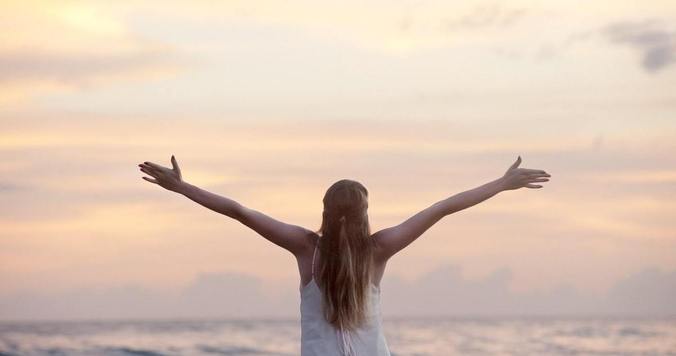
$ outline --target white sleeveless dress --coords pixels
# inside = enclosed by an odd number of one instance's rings
[[[301,356],[391,356],[382,329],[382,321],[380,311],[380,289],[371,283],[371,312],[369,316],[369,322],[361,328],[353,332],[343,332],[337,329],[327,322],[323,315],[321,307],[322,303],[322,293],[315,280],[314,273],[314,264],[318,246],[315,246],[312,263],[312,280],[300,289],[301,300],[300,304],[301,318]]]

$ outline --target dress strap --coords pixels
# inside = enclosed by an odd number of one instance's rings
[[[315,245],[315,246],[313,254],[311,272],[313,280],[315,277],[314,271],[315,267],[315,258],[319,241],[319,236]]]

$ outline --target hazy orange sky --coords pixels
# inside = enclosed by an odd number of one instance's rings
[[[649,269],[676,271],[676,4],[672,1],[482,1],[462,2],[432,1],[291,1],[146,1],[0,1],[0,297],[136,286],[149,289],[182,288],[206,273],[249,273],[269,288],[279,284],[297,289],[297,268],[293,257],[237,222],[142,180],[137,164],[145,160],[169,166],[169,156],[175,154],[187,181],[280,219],[315,230],[320,226],[323,193],[336,179],[354,178],[369,188],[372,231],[396,224],[440,199],[498,178],[520,154],[523,167],[544,169],[553,176],[544,188],[504,192],[480,205],[445,218],[388,264],[388,276],[414,280],[443,265],[460,266],[465,280],[480,280],[499,270],[510,270],[509,289],[515,293],[547,292],[565,285],[587,294],[604,293],[625,277]]]

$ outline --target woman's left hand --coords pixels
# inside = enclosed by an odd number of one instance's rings
[[[173,154],[171,157],[172,168],[169,168],[147,161],[138,165],[141,171],[153,177],[154,178],[142,177],[143,179],[152,183],[157,184],[168,190],[176,192],[184,183],[182,179],[181,171]]]

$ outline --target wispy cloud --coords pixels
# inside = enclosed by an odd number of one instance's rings
[[[629,21],[617,22],[610,24],[603,29],[603,33],[614,43],[629,46],[639,52],[642,58],[640,63],[644,69],[649,72],[657,72],[665,69],[676,61],[676,29],[671,22],[655,19],[647,19],[640,21]]]
[[[24,189],[24,187],[20,185],[8,182],[0,182],[0,192],[13,192],[18,191],[22,189]]]
[[[69,86],[85,87],[100,83],[106,79],[111,80],[129,80],[133,77],[137,79],[140,74],[146,77],[151,76],[154,72],[160,74],[164,71],[169,71],[176,66],[173,56],[173,52],[167,48],[154,49],[150,47],[129,53],[111,53],[107,54],[95,53],[56,53],[37,50],[18,52],[0,52],[0,82],[4,85],[10,85],[16,82],[52,81]]]
[[[387,54],[410,53],[418,50],[450,47],[475,42],[483,36],[482,32],[489,30],[503,31],[521,21],[529,11],[525,8],[508,6],[492,0],[482,0],[468,3],[436,1],[426,2],[408,2],[388,3],[386,7],[377,2],[344,1],[335,3],[331,2],[295,1],[282,4],[269,1],[232,1],[215,4],[209,7],[189,6],[179,3],[172,7],[157,10],[165,16],[190,20],[218,19],[227,23],[234,20],[235,23],[265,24],[277,27],[300,28],[307,32],[330,41],[337,40],[355,47],[381,51]],[[456,32],[462,35],[456,36]]]
[[[62,2],[25,2],[8,2],[0,19],[8,28],[0,33],[0,103],[5,104],[19,103],[38,95],[82,88],[91,88],[118,82],[145,80],[172,75],[185,66],[186,60],[180,56],[178,49],[160,41],[144,37],[132,31],[119,13],[100,3],[79,4]]]
[[[523,8],[506,8],[497,3],[478,5],[469,13],[456,18],[449,19],[445,23],[447,30],[474,30],[494,27],[497,28],[504,28],[515,24],[527,14],[528,10]]]

